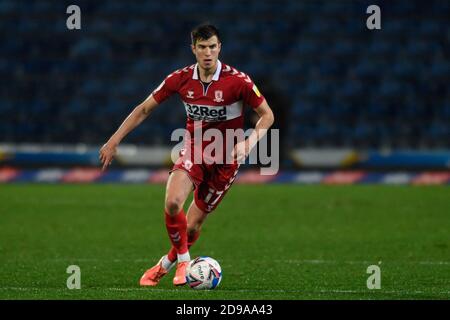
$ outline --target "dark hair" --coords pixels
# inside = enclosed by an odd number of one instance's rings
[[[213,25],[205,23],[196,27],[196,28],[191,31],[191,40],[193,45],[195,45],[198,40],[206,40],[212,37],[213,36],[217,36],[219,43],[220,41],[220,34],[218,29]]]

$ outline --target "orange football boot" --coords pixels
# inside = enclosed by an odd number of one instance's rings
[[[189,262],[190,261],[186,261],[182,262],[179,262],[177,265],[176,273],[174,279],[173,278],[173,283],[176,287],[177,286],[185,285],[187,281],[186,280],[186,267],[188,266]]]
[[[165,275],[170,271],[165,269],[162,265],[163,256],[156,265],[146,271],[143,275],[140,280],[140,285],[143,286],[156,286],[164,275]]]

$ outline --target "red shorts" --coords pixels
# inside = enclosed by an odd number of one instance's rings
[[[180,157],[174,165],[171,171],[180,170],[187,172],[194,185],[194,200],[199,209],[207,213],[212,212],[219,204],[234,181],[238,172],[239,166],[238,164],[195,164],[191,161],[182,157]]]

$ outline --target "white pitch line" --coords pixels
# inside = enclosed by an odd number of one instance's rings
[[[347,261],[327,260],[295,260],[290,259],[286,260],[275,260],[275,262],[287,263],[298,264],[338,264],[342,263],[347,264],[372,264],[375,262],[371,261]]]
[[[380,262],[363,260],[359,261],[346,261],[332,260],[310,259],[278,259],[269,262],[287,263],[290,264],[364,264],[362,265],[371,264],[379,264]],[[135,259],[109,259],[87,258],[57,258],[55,259],[44,259],[45,261],[60,262],[113,262],[117,263],[128,262],[137,263],[146,262],[151,263],[155,262],[151,259],[145,259],[141,258]],[[381,260],[381,264],[382,263],[401,264],[403,263],[408,264],[435,265],[450,265],[450,261],[417,261]]]
[[[195,291],[199,294],[207,294],[210,292],[226,291],[230,292],[251,293],[285,293],[287,294],[292,293],[315,294],[328,294],[332,293],[343,294],[353,293],[358,294],[371,294],[375,292],[368,290],[345,290],[341,289],[331,290],[317,290],[313,291],[309,290],[294,290],[272,289],[265,290],[263,289],[239,289],[235,290],[229,289],[220,289],[217,291]],[[76,290],[79,292],[97,290],[115,291],[132,292],[146,291],[151,292],[182,292],[187,290],[179,289],[169,289],[147,288],[102,288],[92,288]],[[434,292],[429,292],[417,290],[413,291],[393,290],[386,290],[380,289],[374,293],[387,294],[439,294],[446,295],[450,294],[450,291]],[[58,291],[72,291],[65,288],[46,288],[24,287],[0,287],[0,291],[10,290],[15,291],[47,291],[51,290]]]
[[[437,265],[435,264],[442,265],[450,265],[450,262],[448,261],[423,261],[419,262],[419,264],[430,265]]]
[[[396,260],[392,261],[388,260],[382,260],[378,262],[372,261],[349,261],[327,260],[295,260],[289,259],[291,260],[275,260],[273,261],[282,263],[303,264],[364,264],[362,265],[370,264],[383,264],[381,263],[402,264],[402,263],[409,264],[436,265],[450,265],[450,261],[402,261]]]

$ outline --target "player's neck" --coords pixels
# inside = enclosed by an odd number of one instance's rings
[[[209,69],[204,69],[199,65],[198,67],[199,77],[202,82],[206,82],[207,83],[211,82],[215,72],[218,66],[217,62],[215,65],[215,66]]]

